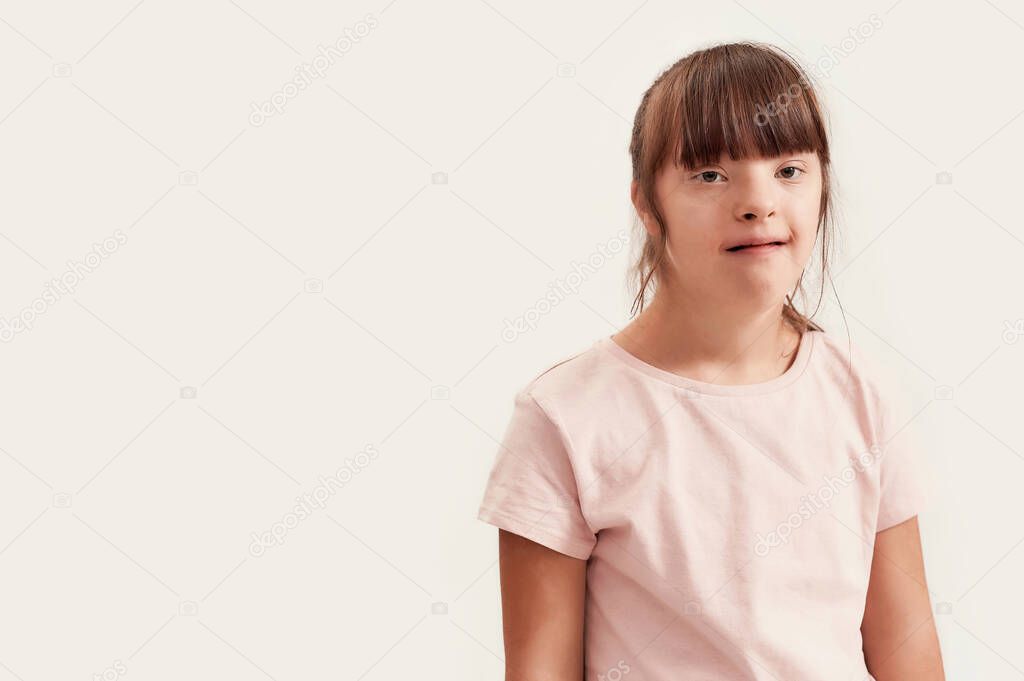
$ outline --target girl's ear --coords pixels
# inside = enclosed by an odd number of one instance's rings
[[[643,224],[647,233],[652,237],[657,237],[659,232],[658,226],[653,216],[647,209],[646,204],[640,192],[639,184],[636,180],[632,180],[630,187],[630,197],[635,209]]]

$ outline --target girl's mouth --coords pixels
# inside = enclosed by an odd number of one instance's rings
[[[750,252],[768,252],[776,250],[785,245],[785,243],[780,241],[774,241],[768,243],[757,245],[744,245],[736,246],[726,249],[729,252],[737,253]]]

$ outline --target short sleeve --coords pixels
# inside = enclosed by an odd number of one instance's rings
[[[575,558],[588,559],[596,543],[596,536],[584,518],[580,505],[578,488],[569,454],[570,449],[563,433],[537,400],[525,390],[516,395],[512,414],[491,470],[477,517],[483,521]]]
[[[878,445],[881,449],[880,466],[880,495],[876,529],[876,533],[906,521],[930,507],[936,488],[936,482],[924,436],[926,432],[921,411],[915,411],[910,408],[904,392],[889,381],[887,389],[878,394],[880,420]]]

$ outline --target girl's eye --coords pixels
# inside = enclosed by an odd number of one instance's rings
[[[726,179],[717,171],[708,170],[698,174],[694,177],[701,183],[712,184],[719,183],[717,178]],[[788,166],[779,171],[784,179],[796,179],[806,172],[802,169],[794,166]]]
[[[698,178],[704,183],[715,183],[715,178],[720,177],[720,173],[716,171],[705,171],[695,176]]]

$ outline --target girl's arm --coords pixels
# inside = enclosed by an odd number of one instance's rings
[[[580,681],[583,677],[583,633],[587,562],[558,552],[508,531],[499,528],[499,554],[506,672],[505,681]]]
[[[945,681],[945,675],[925,577],[917,516],[877,533],[864,615],[861,627],[865,660],[869,671],[877,681]]]

